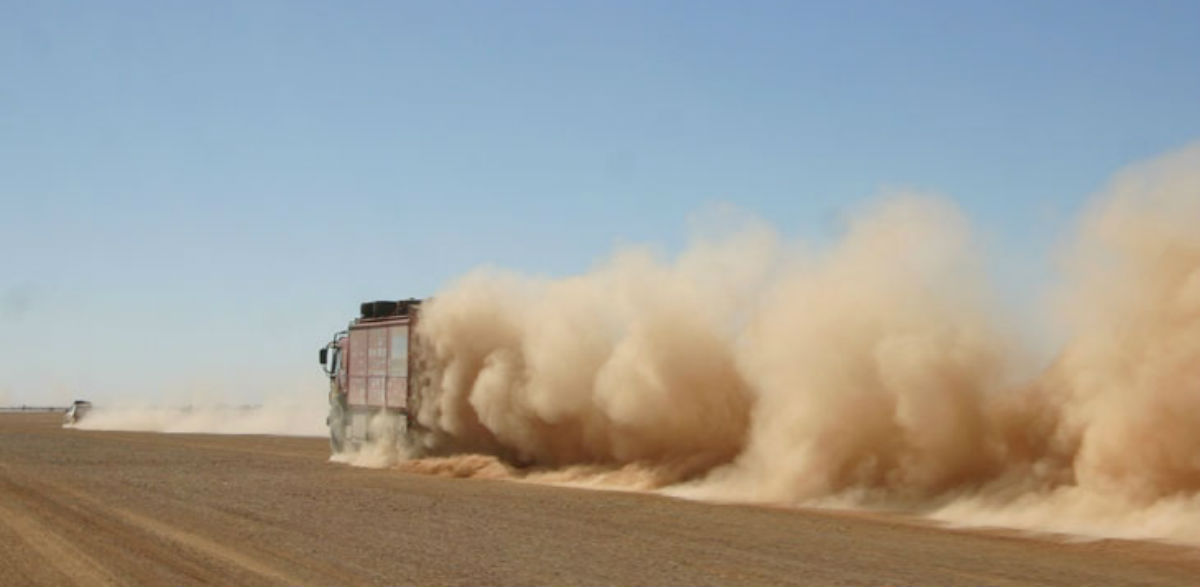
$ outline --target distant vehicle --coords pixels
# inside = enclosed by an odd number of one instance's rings
[[[360,304],[360,316],[352,321],[346,331],[338,332],[330,343],[319,350],[319,361],[330,380],[328,425],[332,452],[339,453],[386,434],[394,434],[398,440],[411,433],[415,424],[418,397],[410,383],[420,376],[418,349],[415,332],[421,306],[421,300],[410,299],[398,301],[377,301]],[[391,416],[382,427],[371,420],[379,415]]]
[[[64,425],[71,425],[76,423],[82,419],[92,408],[91,402],[82,400],[76,400],[66,411],[64,415]]]

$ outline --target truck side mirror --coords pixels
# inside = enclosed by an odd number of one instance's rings
[[[328,348],[320,348],[319,351],[319,361],[320,365],[327,365],[327,354]]]

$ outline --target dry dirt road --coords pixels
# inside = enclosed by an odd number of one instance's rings
[[[0,415],[0,585],[533,584],[808,584],[1069,585],[1200,584],[1200,549],[1118,541],[1071,544],[1006,535],[944,530],[909,521],[819,512],[695,503],[647,495],[587,491],[505,482],[424,477],[394,471],[357,469],[327,462],[327,445],[321,439],[89,432],[60,429],[58,415]]]

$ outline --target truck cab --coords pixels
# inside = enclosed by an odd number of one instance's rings
[[[330,409],[327,421],[330,431],[331,449],[335,454],[354,449],[368,442],[383,440],[391,434],[397,442],[407,434],[413,421],[414,399],[409,381],[413,371],[413,343],[421,302],[415,299],[396,301],[374,301],[361,304],[359,317],[351,321],[347,329],[336,334],[328,344],[319,350],[319,361],[330,381],[329,399]]]

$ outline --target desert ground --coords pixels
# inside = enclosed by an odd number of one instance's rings
[[[1033,585],[1200,585],[1200,548],[1127,541],[1076,541],[1003,532],[952,530],[905,518],[797,509],[699,503],[642,494],[583,490],[512,482],[420,476],[397,471],[355,468],[328,462],[328,445],[323,439],[256,436],[175,435],[64,430],[57,414],[0,414],[0,585],[374,585],[397,584],[448,585],[503,584],[590,585],[840,585],[844,584]]]

